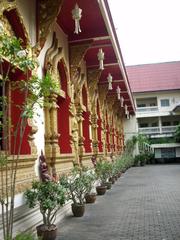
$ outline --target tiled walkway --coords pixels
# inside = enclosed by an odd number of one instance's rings
[[[71,215],[67,216],[59,225],[58,240],[180,240],[180,165],[153,165],[155,166],[138,167],[132,168],[127,171],[104,196],[98,196],[95,204],[86,205],[86,212],[83,218],[76,218]]]

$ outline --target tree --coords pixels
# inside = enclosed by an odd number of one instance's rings
[[[174,134],[174,138],[176,142],[180,143],[180,123],[176,128],[176,130]]]
[[[1,181],[0,196],[0,201],[2,209],[2,215],[3,233],[4,239],[12,239],[14,211],[14,203],[17,171],[18,163],[21,152],[23,139],[27,125],[27,120],[33,118],[36,107],[42,107],[46,104],[48,104],[48,98],[52,92],[57,91],[57,86],[55,82],[47,72],[46,76],[42,79],[39,79],[36,74],[38,64],[33,56],[31,47],[26,45],[26,49],[22,47],[22,41],[14,36],[10,36],[6,33],[5,33],[3,28],[0,24],[0,85],[1,89],[0,104],[0,121],[1,137],[0,166],[0,177]],[[14,102],[9,99],[7,95],[7,90],[10,83],[13,91],[17,91],[23,100],[19,103]],[[9,113],[9,106],[12,106],[18,109],[18,120],[12,123],[12,119]],[[19,78],[12,82],[10,77],[16,72],[20,72]],[[9,146],[9,142],[11,142],[11,149]]]

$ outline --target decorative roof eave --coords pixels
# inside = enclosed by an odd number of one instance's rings
[[[113,47],[117,58],[118,59],[118,63],[122,73],[123,77],[124,80],[129,94],[129,98],[130,98],[133,110],[133,113],[135,113],[135,106],[128,80],[128,79],[125,67],[122,56],[119,44],[118,45],[117,36],[114,27],[112,19],[110,12],[109,6],[107,0],[98,0],[98,1],[102,15],[104,19],[107,29],[111,38]]]

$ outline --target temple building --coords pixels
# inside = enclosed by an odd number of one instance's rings
[[[30,48],[33,57],[38,61],[38,67],[32,71],[41,79],[48,74],[57,86],[57,91],[52,93],[48,98],[49,103],[36,108],[34,116],[28,120],[28,124],[24,132],[18,165],[15,205],[18,209],[16,217],[27,218],[23,212],[25,207],[22,193],[38,175],[37,171],[38,157],[43,150],[50,173],[56,175],[69,171],[75,165],[92,166],[92,157],[105,159],[112,155],[122,154],[125,146],[124,137],[124,125],[135,112],[135,107],[126,71],[107,0],[93,0],[89,1],[79,0],[58,0],[54,1],[46,0],[16,0],[12,1],[2,0],[0,4],[0,25],[1,31],[11,37],[15,36],[21,39],[22,49]],[[8,100],[8,112],[11,118],[13,128],[7,129],[1,129],[1,151],[8,152],[10,161],[13,153],[18,154],[18,150],[13,152],[14,136],[10,135],[4,145],[3,140],[4,131],[10,132],[17,123],[20,109],[16,106],[23,104],[23,93],[12,87],[14,81],[25,78],[23,70],[16,68],[13,62],[8,58],[4,60],[3,68],[6,69],[9,65],[13,70],[8,73],[8,85],[4,92],[1,85],[1,96],[5,96]],[[28,220],[21,230],[34,224],[38,219],[32,217],[36,214],[32,211],[28,214]],[[2,126],[4,120],[2,116],[1,120]],[[18,222],[15,228],[19,227]]]

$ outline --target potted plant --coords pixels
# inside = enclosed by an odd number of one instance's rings
[[[101,160],[97,162],[95,170],[97,177],[98,181],[99,179],[100,185],[96,187],[97,194],[100,195],[104,195],[107,189],[107,185],[106,185],[108,177],[108,163],[107,161],[103,161]]]
[[[69,176],[67,175],[65,175],[61,176],[59,182],[63,185],[66,190],[66,193],[69,199],[71,199],[73,203],[71,205],[72,211],[74,216],[77,217],[81,217],[84,215],[85,209],[85,194],[87,193],[88,183],[89,180],[86,173],[80,168],[76,166],[77,167],[74,167]]]
[[[93,183],[94,184],[96,179],[96,175],[94,171],[86,169],[87,181],[87,186],[85,196],[86,203],[94,203],[96,200],[96,193],[92,191],[93,187]]]
[[[26,201],[29,207],[33,208],[37,205],[39,205],[40,212],[42,215],[43,224],[37,226],[37,235],[43,240],[54,240],[56,237],[57,231],[57,227],[54,223],[58,210],[62,207],[67,199],[65,194],[65,190],[62,185],[54,181],[48,181],[44,182],[40,181],[34,181],[32,184],[32,188],[27,190],[26,189],[25,195]]]

